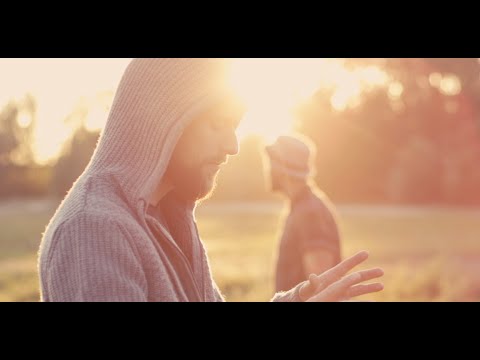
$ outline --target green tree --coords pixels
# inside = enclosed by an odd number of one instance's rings
[[[330,101],[332,93],[325,90],[319,92],[298,110],[299,130],[313,139],[319,148],[317,162],[318,172],[317,181],[335,200],[349,202],[378,202],[467,204],[480,203],[480,126],[480,83],[479,79],[480,65],[477,59],[352,59],[347,62],[348,66],[378,65],[387,71],[391,80],[386,86],[364,94],[361,105],[340,112],[333,110]],[[401,96],[392,96],[392,86],[402,89]]]
[[[24,98],[18,101],[11,101],[4,107],[0,113],[0,165],[16,164],[23,165],[28,165],[34,162],[32,146],[33,140],[33,132],[35,127],[36,117],[36,102],[32,95],[27,94]]]
[[[63,197],[72,186],[78,177],[82,174],[89,162],[95,149],[99,136],[99,132],[91,132],[82,126],[76,131],[66,145],[62,155],[59,158],[53,170],[52,187],[52,193],[56,196]]]

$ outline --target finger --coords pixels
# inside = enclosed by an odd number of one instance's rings
[[[371,283],[373,284],[357,285],[352,287],[348,290],[347,295],[347,299],[368,294],[382,291],[384,288],[383,284],[379,283]]]
[[[384,274],[383,270],[379,268],[374,268],[376,269],[371,269],[353,273],[332,284],[322,291],[316,293],[319,294],[310,299],[313,301],[337,301],[346,297],[348,297],[348,290],[353,286],[361,282],[380,277]]]
[[[315,274],[311,274],[308,279],[308,280],[304,282],[299,291],[299,295],[302,300],[303,302],[304,300],[309,298],[315,294],[316,284],[316,280],[317,276]]]
[[[377,268],[356,272],[349,275],[331,285],[327,290],[331,291],[335,294],[341,295],[346,293],[351,287],[361,282],[366,281],[383,276],[384,272],[381,268]]]
[[[308,281],[309,287],[308,285],[308,290],[313,292],[317,287],[319,284],[318,276],[314,274],[311,274],[309,277]]]
[[[360,271],[359,271],[344,277],[344,278],[334,283],[325,290],[330,296],[339,297],[341,298],[344,294],[348,293],[349,289],[356,284],[383,276],[383,269],[378,268]]]
[[[375,268],[371,269],[360,271],[358,273],[360,276],[360,280],[357,282],[362,282],[381,277],[384,275],[384,271],[380,268]]]
[[[345,260],[336,266],[322,274],[317,276],[314,280],[309,280],[315,287],[317,292],[323,290],[331,284],[340,279],[347,273],[355,267],[363,262],[367,259],[369,255],[367,251],[362,251],[351,257]]]
[[[309,302],[323,302],[338,301],[342,299],[346,293],[347,289],[361,281],[361,275],[357,272],[345,277],[329,286],[325,289],[316,293],[318,294],[314,296],[307,300]]]

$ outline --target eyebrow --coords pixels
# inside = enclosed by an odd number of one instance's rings
[[[223,109],[217,113],[217,116],[227,121],[232,123],[237,127],[239,126],[241,121],[244,117],[246,113],[246,109],[242,107],[241,109],[240,107],[233,110],[233,112],[231,108]]]

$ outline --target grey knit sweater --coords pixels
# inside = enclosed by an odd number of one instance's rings
[[[196,251],[194,261],[200,269],[201,276],[194,272],[174,237],[160,221],[147,213],[149,197],[162,179],[176,143],[191,119],[202,109],[229,94],[225,76],[225,62],[217,59],[135,59],[128,67],[121,81],[105,128],[89,165],[73,186],[50,222],[43,237],[39,251],[38,265],[42,301],[224,301],[212,277],[205,249],[198,235],[194,218],[194,206],[185,206],[183,218],[191,236],[191,246],[200,244],[200,251]],[[298,301],[297,290],[275,295],[273,301]]]

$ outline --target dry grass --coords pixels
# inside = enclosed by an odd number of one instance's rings
[[[345,256],[365,248],[372,254],[367,266],[381,266],[386,270],[384,291],[368,298],[381,301],[480,301],[480,229],[479,225],[480,212],[471,210],[371,208],[365,207],[345,207],[340,209],[340,226],[343,238],[343,252]],[[229,301],[267,301],[271,298],[273,289],[273,275],[280,210],[278,205],[248,205],[235,204],[224,206],[207,204],[199,209],[197,218],[202,236],[207,245],[215,279]],[[0,205],[0,301],[38,301],[38,279],[36,271],[36,253],[41,234],[54,209],[54,203],[21,202]]]

